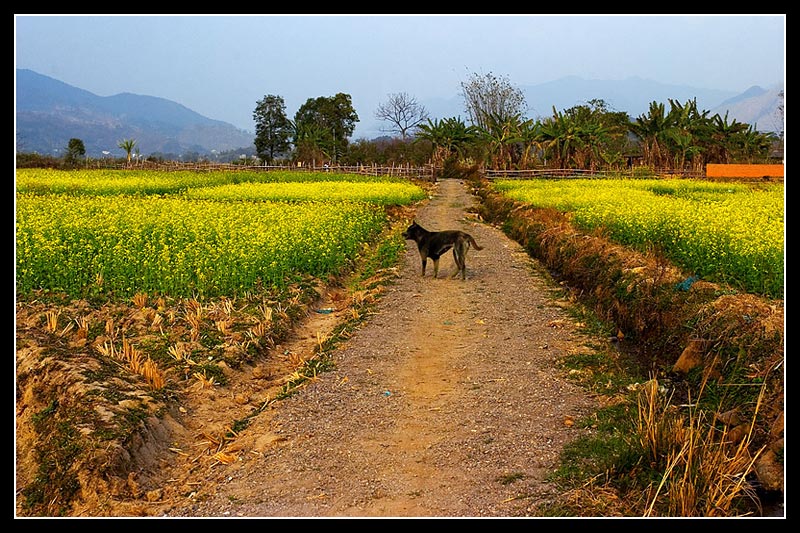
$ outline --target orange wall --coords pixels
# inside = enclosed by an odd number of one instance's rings
[[[784,177],[784,164],[708,164],[706,167],[706,178],[726,178],[731,177],[742,178],[744,177],[761,178],[765,176],[772,177]]]

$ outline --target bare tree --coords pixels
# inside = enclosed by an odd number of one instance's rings
[[[524,94],[519,88],[512,86],[507,77],[499,78],[490,72],[484,75],[473,73],[467,81],[461,83],[466,110],[472,124],[484,130],[488,130],[492,121],[505,121],[514,116],[524,116],[527,111]]]
[[[387,102],[380,104],[375,113],[375,118],[389,122],[392,125],[388,131],[394,133],[399,133],[402,139],[406,140],[411,130],[429,119],[428,113],[424,106],[417,102],[416,98],[404,93],[389,94]]]

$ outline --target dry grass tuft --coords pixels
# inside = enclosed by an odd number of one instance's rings
[[[166,384],[166,376],[152,359],[144,354],[130,343],[127,338],[123,337],[121,348],[116,348],[113,341],[106,341],[101,345],[97,346],[97,350],[103,355],[121,362],[132,372],[142,376],[151,388],[155,390],[163,388]]]
[[[212,388],[218,384],[213,376],[208,376],[205,369],[201,372],[194,372],[193,377],[197,378],[197,387],[200,389],[208,389]]]
[[[674,406],[659,389],[658,380],[652,379],[642,388],[638,397],[639,416],[637,429],[642,446],[647,453],[647,458],[657,470],[663,473],[657,485],[647,486],[646,492],[649,502],[643,516],[702,516],[706,517],[735,516],[743,497],[758,505],[758,499],[748,478],[754,471],[754,464],[763,448],[752,455],[749,450],[755,418],[750,425],[750,432],[738,439],[732,439],[726,426],[719,430],[695,404]]]
[[[87,339],[90,322],[88,318],[84,316],[81,316],[75,319],[75,324],[76,322],[78,328],[76,334],[79,339]]]
[[[60,312],[53,310],[49,310],[45,312],[45,329],[50,333],[56,333],[58,326],[58,319],[60,315]]]
[[[148,299],[148,295],[144,293],[137,293],[132,297],[132,302],[135,307],[139,309],[143,308],[147,305]]]

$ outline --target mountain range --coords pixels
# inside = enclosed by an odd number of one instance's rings
[[[253,148],[254,135],[223,121],[210,119],[197,113],[178,103],[162,98],[125,93],[103,97],[27,69],[16,69],[16,139],[17,151],[54,155],[62,153],[71,138],[82,139],[89,157],[103,157],[105,151],[118,157],[126,154],[117,144],[124,139],[135,139],[143,155],[156,153],[178,155],[194,152],[204,155],[246,147]]]
[[[117,145],[121,139],[135,139],[142,155],[161,154],[168,158],[191,153],[207,156],[216,152],[237,151],[252,153],[254,134],[226,122],[205,117],[176,102],[158,97],[125,93],[103,97],[27,69],[16,69],[16,151],[61,155],[72,137],[82,139],[90,158],[109,154],[119,157],[126,153]],[[782,85],[766,89],[755,86],[742,93],[664,84],[636,77],[620,80],[587,80],[573,75],[543,84],[520,87],[528,107],[527,117],[542,118],[594,99],[602,99],[612,111],[624,111],[633,119],[647,113],[651,102],[662,102],[669,111],[669,99],[682,104],[695,98],[699,110],[715,114],[752,125],[760,131],[783,132],[783,118],[778,109],[783,105]],[[421,101],[432,118],[466,117],[461,96]],[[381,135],[380,123],[357,124],[355,138],[373,138]]]
[[[695,98],[700,111],[709,110],[709,117],[718,114],[723,117],[729,112],[728,118],[747,123],[762,131],[777,131],[774,116],[779,88],[769,90],[755,86],[740,94],[730,91],[665,84],[645,79],[634,77],[619,81],[605,80],[585,80],[575,77],[567,77],[548,83],[524,88],[527,102],[532,103],[537,111],[545,116],[551,116],[553,107],[562,110],[595,98],[603,99],[613,111],[626,111],[632,119],[648,113],[652,101],[665,103],[665,111],[670,111],[669,100],[683,104]],[[544,110],[541,104],[551,102]]]

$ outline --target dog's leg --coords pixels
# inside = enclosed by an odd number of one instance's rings
[[[457,269],[452,274],[451,278],[455,278],[460,272],[463,281],[465,278],[465,259],[466,251],[467,247],[462,243],[458,243],[453,249],[453,254]]]
[[[422,265],[421,272],[421,276],[423,277],[425,276],[427,261],[427,257],[423,257],[421,260],[421,267]]]
[[[434,260],[433,258],[434,268],[434,276],[432,277],[436,278],[438,277],[439,263],[439,258],[435,258]]]
[[[451,279],[456,277],[461,271],[461,261],[459,256],[458,247],[454,247],[453,252],[454,259],[456,267],[456,270],[452,273],[451,278]]]

